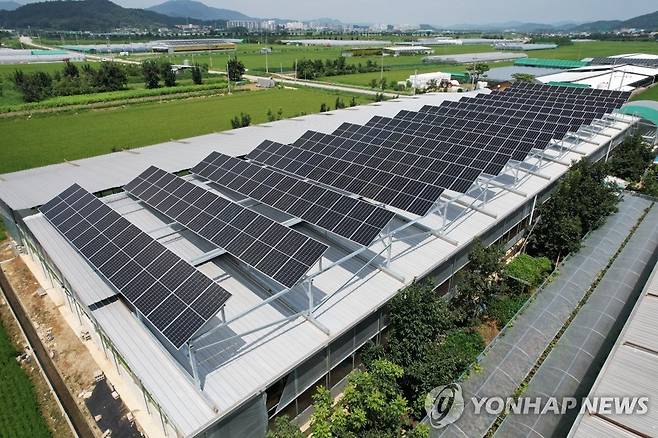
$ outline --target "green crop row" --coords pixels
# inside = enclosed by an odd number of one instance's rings
[[[196,85],[187,85],[172,87],[167,87],[152,89],[134,89],[81,95],[65,96],[56,97],[39,102],[20,104],[0,107],[0,113],[26,111],[38,109],[46,109],[63,107],[77,105],[83,105],[141,98],[159,96],[164,96],[177,94],[218,90],[226,88],[226,82],[217,82],[215,83]]]

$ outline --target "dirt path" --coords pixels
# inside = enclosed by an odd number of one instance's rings
[[[28,338],[34,347],[34,352],[39,358],[42,365],[61,401],[79,435],[83,437],[100,437],[103,433],[96,425],[79,394],[86,392],[94,384],[94,373],[98,367],[85,347],[77,336],[64,321],[55,305],[46,295],[42,296],[38,293],[39,285],[19,256],[14,258],[9,245],[4,245],[0,250],[0,260],[10,260],[2,264],[2,270],[20,303],[18,307],[18,301],[12,302],[12,293],[6,290],[10,303],[15,311]]]

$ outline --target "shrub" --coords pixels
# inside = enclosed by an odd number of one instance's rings
[[[524,305],[528,298],[526,295],[512,296],[503,295],[495,298],[491,301],[487,308],[487,314],[489,317],[497,322],[499,328],[501,328],[508,324],[508,323]]]
[[[305,438],[299,427],[290,421],[289,417],[284,415],[275,419],[273,425],[267,433],[266,438]]]
[[[474,362],[485,346],[484,341],[479,333],[467,329],[453,330],[441,341],[433,342],[424,346],[424,354],[416,361],[409,366],[402,385],[409,400],[413,400],[412,411],[417,418],[421,418],[425,415],[424,404],[426,395],[436,386],[445,385],[456,381],[463,372]]]
[[[549,273],[552,267],[551,261],[545,257],[535,257],[525,254],[521,254],[512,260],[504,269],[505,274],[509,276],[522,281],[533,287],[539,286]]]

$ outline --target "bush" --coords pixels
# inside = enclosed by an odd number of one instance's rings
[[[454,327],[454,316],[447,303],[433,290],[434,284],[429,281],[413,284],[402,291],[390,302],[390,331],[388,339],[387,351],[393,361],[405,367],[421,357],[426,346]]]
[[[509,276],[522,281],[533,287],[539,286],[550,272],[552,268],[552,263],[547,257],[535,257],[525,254],[521,254],[512,260],[504,269],[505,274]]]
[[[273,425],[267,433],[266,438],[304,438],[304,436],[300,429],[294,424],[290,421],[289,417],[284,415],[275,419]]]
[[[549,200],[539,208],[539,216],[528,242],[528,249],[531,254],[545,256],[553,260],[560,256],[564,256],[579,249],[582,236],[601,225],[608,215],[616,211],[618,199],[616,191],[606,183],[607,169],[605,163],[592,163],[584,159],[573,165]]]
[[[498,329],[504,327],[516,314],[523,306],[528,299],[526,295],[512,296],[503,295],[492,299],[487,308],[487,312],[488,317],[496,321],[498,325]]]
[[[424,354],[416,361],[409,366],[403,381],[402,386],[408,399],[413,401],[412,412],[417,418],[421,418],[425,415],[424,402],[428,393],[437,386],[453,383],[476,359],[485,347],[484,341],[479,333],[467,329],[453,330],[441,341],[433,342],[424,346]]]
[[[655,156],[648,144],[644,142],[640,136],[636,135],[627,139],[613,151],[612,157],[608,162],[608,166],[611,174],[615,176],[631,182],[639,182],[645,171],[651,164]]]

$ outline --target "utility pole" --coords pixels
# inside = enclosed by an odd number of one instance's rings
[[[380,85],[382,85],[382,90],[383,88],[383,81],[384,63],[384,50],[382,49],[381,67],[380,72]]]
[[[229,62],[227,62],[227,72],[228,88],[228,92],[229,96],[231,94],[231,90],[230,85],[231,87],[231,82],[229,70]]]
[[[265,58],[266,70],[266,74],[269,74],[268,57],[268,50],[269,50],[267,46],[265,46]]]

